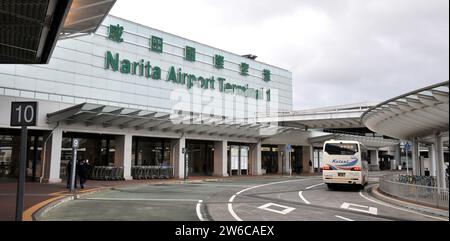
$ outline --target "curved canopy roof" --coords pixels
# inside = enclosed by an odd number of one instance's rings
[[[388,136],[401,139],[408,139],[412,137],[425,137],[438,132],[445,132],[449,130],[449,81],[437,84],[414,91],[394,98],[384,102],[370,109],[363,114],[361,118],[363,123],[372,131]]]
[[[358,128],[365,127],[361,120],[361,114],[376,105],[371,103],[358,103],[356,104],[337,106],[290,112],[281,112],[269,115],[258,114],[256,119],[258,123],[281,123],[282,126],[310,129],[321,129],[344,128]]]

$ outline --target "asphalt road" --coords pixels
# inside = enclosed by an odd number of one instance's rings
[[[368,192],[353,189],[329,190],[323,185],[320,177],[259,177],[236,180],[215,181],[192,183],[180,183],[157,185],[146,185],[123,188],[92,194],[84,198],[64,203],[46,213],[42,220],[73,220],[77,221],[88,220],[162,221],[241,221],[373,221],[396,220],[442,221],[442,217],[437,217],[408,210],[404,208],[390,205],[375,199]],[[369,181],[373,184],[377,179],[373,177]]]

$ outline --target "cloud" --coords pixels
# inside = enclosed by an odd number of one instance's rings
[[[293,72],[294,109],[303,109],[360,102],[382,101],[421,87],[449,80],[449,2],[445,0],[424,1],[420,0],[300,0],[230,0],[226,1],[206,0],[195,0],[189,1],[177,0],[153,1],[137,0],[131,1],[119,0],[113,10],[112,14],[156,28],[239,54],[251,53],[259,56],[258,60],[288,69]]]

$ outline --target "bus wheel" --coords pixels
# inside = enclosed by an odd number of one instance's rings
[[[361,191],[365,190],[365,186],[366,185],[363,184],[359,185],[359,190],[363,190]]]
[[[328,182],[327,187],[329,190],[333,190],[334,189],[334,185],[329,183]]]

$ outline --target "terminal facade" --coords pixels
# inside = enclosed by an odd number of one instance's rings
[[[168,165],[174,167],[173,176],[179,178],[185,177],[184,160],[188,159],[187,174],[223,176],[236,175],[260,175],[264,173],[309,172],[312,149],[307,139],[320,133],[290,129],[268,124],[263,125],[256,123],[256,113],[267,114],[292,111],[292,73],[284,69],[256,61],[252,58],[241,56],[113,16],[108,16],[94,34],[59,41],[48,65],[0,65],[0,131],[2,176],[16,176],[19,156],[19,130],[9,127],[11,101],[38,101],[38,126],[29,130],[27,164],[27,176],[34,180],[41,178],[51,183],[58,182],[65,178],[65,167],[71,156],[71,142],[76,138],[80,140],[78,159],[88,159],[93,166],[112,166],[123,167],[125,180],[132,179],[131,169],[135,166]]]

